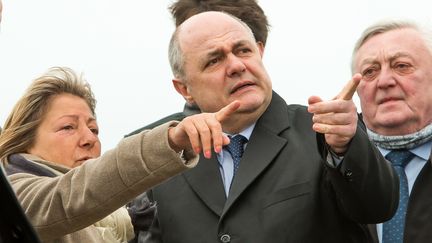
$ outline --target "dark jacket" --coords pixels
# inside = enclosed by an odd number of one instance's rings
[[[365,224],[385,221],[392,217],[397,207],[398,189],[397,176],[391,166],[370,142],[365,132],[359,127],[339,168],[331,168],[325,160],[327,153],[324,137],[312,131],[312,119],[305,107],[297,105],[288,105],[274,92],[272,100],[266,111],[257,122],[242,158],[238,172],[234,178],[228,198],[226,198],[215,153],[209,161],[202,156],[197,167],[179,175],[156,187],[149,193],[150,199],[157,204],[157,220],[150,230],[149,242],[180,243],[213,243],[220,242],[245,243],[327,242],[331,243],[370,242],[371,238]]]
[[[201,112],[199,108],[195,105],[186,103],[182,112],[178,112],[167,116],[159,120],[140,128],[124,136],[127,137],[136,134],[144,130],[151,129],[155,127],[170,121],[181,121],[186,117],[191,115],[198,114]]]
[[[432,170],[431,157],[427,162],[420,172],[413,186],[409,199],[405,222],[404,235],[404,243],[419,243],[432,242],[432,198],[431,194],[432,182]],[[369,225],[369,229],[373,238],[373,243],[378,243],[376,224],[372,225]]]
[[[0,226],[0,243],[38,243],[39,240],[35,232],[26,217],[20,205],[15,196],[14,192],[10,186],[8,181],[4,173],[2,168],[0,168]]]

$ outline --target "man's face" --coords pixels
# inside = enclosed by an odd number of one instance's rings
[[[267,107],[271,99],[272,91],[270,79],[262,63],[263,47],[255,42],[251,33],[238,21],[224,14],[213,12],[196,15],[186,21],[181,27],[179,38],[180,43],[185,59],[184,71],[186,80],[173,80],[178,91],[180,85],[184,84],[183,91],[179,91],[189,102],[195,102],[203,112],[215,112],[237,99],[242,104],[237,112],[244,114],[256,114],[256,120]]]
[[[357,90],[360,98],[364,120],[368,128],[382,135],[402,135],[416,132],[431,123],[432,119],[432,56],[419,32],[413,29],[406,28],[391,31],[373,36],[362,45],[355,58],[355,72],[359,72],[363,75],[363,79],[360,83]]]

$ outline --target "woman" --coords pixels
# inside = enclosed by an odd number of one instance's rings
[[[115,149],[107,152],[100,157],[101,150],[95,113],[95,100],[88,84],[75,75],[72,70],[65,68],[54,68],[33,82],[14,108],[7,120],[0,138],[0,159],[5,163],[9,179],[26,213],[43,242],[126,242],[133,237],[133,231],[127,211],[122,206],[145,190],[167,178],[194,166],[199,159],[191,147],[197,152],[212,146],[217,150],[230,141],[221,133],[220,121],[238,108],[238,103],[227,107],[217,113],[196,115],[179,123],[171,122],[122,140]]]

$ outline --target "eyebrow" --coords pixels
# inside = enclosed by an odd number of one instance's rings
[[[209,59],[223,55],[223,50],[222,48],[218,48],[218,49],[211,51],[204,56],[208,59]],[[237,42],[233,45],[232,50],[234,50],[249,43],[249,42],[245,40],[242,40]]]
[[[366,64],[371,64],[376,62],[376,58],[367,58],[363,60],[362,61],[360,64],[360,66],[362,66]]]
[[[58,119],[67,118],[71,118],[77,120],[79,119],[79,116],[77,115],[64,115],[62,116]],[[91,122],[96,121],[96,118],[92,116],[88,118],[87,121],[87,122]]]
[[[249,42],[245,40],[241,40],[234,44],[233,48],[234,50],[242,46],[244,46],[248,44],[249,44]]]
[[[396,59],[401,57],[405,57],[412,58],[412,55],[408,54],[410,53],[402,52],[397,52],[397,53],[389,58],[390,61],[394,61]]]
[[[205,59],[204,60],[206,61],[211,59],[215,57],[218,57],[223,56],[223,52],[222,48],[219,48],[210,52],[205,55]]]
[[[391,62],[398,58],[403,57],[413,58],[411,57],[413,56],[408,53],[404,52],[398,52],[388,58],[387,60]],[[377,58],[365,58],[360,64],[360,65],[371,64],[376,63]]]

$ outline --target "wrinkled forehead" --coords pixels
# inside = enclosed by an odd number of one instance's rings
[[[353,69],[359,65],[365,60],[374,60],[384,53],[385,57],[390,60],[390,59],[398,56],[412,55],[417,56],[421,53],[426,53],[430,54],[430,51],[425,40],[422,35],[418,30],[410,28],[404,28],[400,29],[391,30],[381,33],[374,34],[363,42],[355,54]]]
[[[179,41],[183,49],[185,47],[201,46],[203,43],[214,40],[216,41],[220,40],[222,41],[231,38],[235,38],[254,41],[252,32],[239,20],[227,14],[219,12],[205,12],[191,17],[179,26],[178,35]]]

